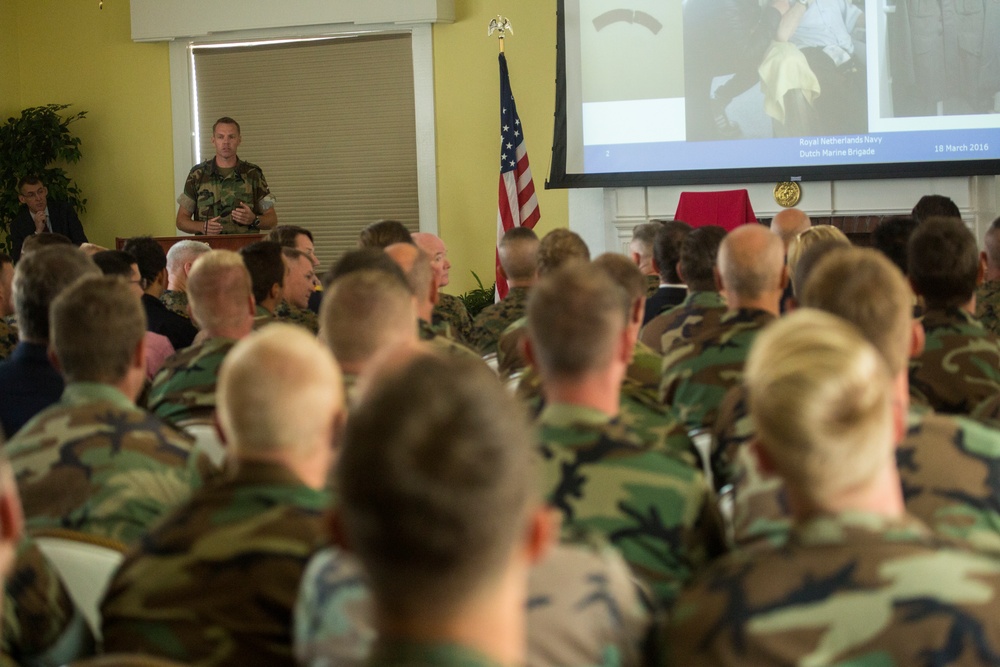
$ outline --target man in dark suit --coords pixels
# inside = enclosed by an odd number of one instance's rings
[[[664,221],[656,231],[653,247],[653,263],[660,276],[659,289],[647,298],[643,321],[644,325],[661,313],[680,304],[687,297],[687,287],[682,282],[677,269],[680,257],[680,249],[684,239],[692,229],[690,225],[681,221]]]
[[[70,204],[65,202],[47,200],[47,188],[37,176],[29,175],[20,179],[17,186],[18,198],[22,205],[17,216],[11,225],[12,257],[15,263],[19,260],[23,242],[27,237],[40,232],[50,232],[64,235],[78,246],[88,241],[76,212]]]

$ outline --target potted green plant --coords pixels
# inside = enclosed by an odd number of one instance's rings
[[[459,295],[470,315],[473,319],[481,311],[488,306],[494,304],[495,294],[495,282],[490,288],[485,288],[479,276],[473,270],[472,273],[479,287]]]
[[[46,185],[50,198],[69,202],[79,213],[85,210],[86,200],[79,189],[60,164],[76,163],[81,159],[80,139],[70,131],[70,125],[86,116],[86,111],[64,116],[60,114],[71,105],[49,104],[24,109],[18,118],[10,117],[0,128],[0,233],[5,237],[0,248],[7,253],[11,251],[9,231],[20,205],[16,188],[18,180],[27,175],[38,175]]]

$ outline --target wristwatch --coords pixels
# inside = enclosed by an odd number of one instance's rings
[[[248,225],[248,228],[252,230],[257,230],[259,229],[261,220],[259,216],[256,216],[250,225]]]

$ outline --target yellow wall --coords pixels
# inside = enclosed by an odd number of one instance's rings
[[[17,46],[18,40],[16,25],[16,10],[13,0],[0,0],[0,121],[4,121],[9,117],[16,114],[20,108],[20,86],[18,64],[19,59]]]
[[[90,114],[73,128],[82,139],[83,162],[67,167],[89,200],[83,222],[91,241],[110,246],[116,237],[136,234],[173,235],[176,208],[173,178],[168,44],[139,44],[131,42],[128,0],[106,0],[101,11],[96,0],[0,0],[0,111],[49,103],[70,103]],[[508,41],[508,57],[514,93],[526,135],[541,211],[540,232],[568,224],[566,191],[543,191],[552,137],[552,115],[555,93],[555,5],[534,0],[504,0],[488,5],[480,0],[456,0],[456,23],[434,27],[435,86],[440,233],[448,244],[453,265],[451,292],[458,293],[475,286],[470,271],[475,270],[487,284],[492,282],[495,240],[499,147],[497,38],[487,39],[486,28],[495,11],[510,17],[516,34]]]
[[[488,3],[481,0],[456,0],[456,22],[434,26],[435,91],[440,234],[447,244],[452,265],[451,283],[446,290],[456,294],[476,286],[469,271],[474,270],[487,286],[493,281],[499,170],[499,82],[497,37],[486,38],[488,22],[499,13],[510,19],[515,34],[507,39],[506,52],[512,87],[524,131],[541,213],[538,233],[568,225],[568,200],[565,190],[544,191],[544,182],[548,171],[552,139],[555,92],[555,47],[556,25],[555,3],[535,0],[500,0]]]
[[[167,43],[139,44],[131,42],[128,0],[107,0],[99,11],[97,0],[16,0],[20,75],[20,103],[23,107],[54,103],[72,103],[71,110],[88,110],[88,117],[72,126],[82,141],[83,160],[78,165],[69,165],[66,170],[76,179],[88,200],[86,212],[81,217],[90,240],[109,247],[117,236],[128,236],[138,233],[173,234],[175,209],[173,188],[170,92]]]

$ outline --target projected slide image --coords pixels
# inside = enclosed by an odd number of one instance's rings
[[[867,132],[867,86],[864,12],[849,0],[775,0],[762,6],[751,0],[686,0],[684,7],[685,65],[688,140],[715,140],[855,134]]]
[[[880,107],[881,117],[949,116],[1000,113],[1000,3],[993,0],[894,0],[880,2],[878,21],[880,36],[884,41],[882,70],[882,90],[888,101]]]

